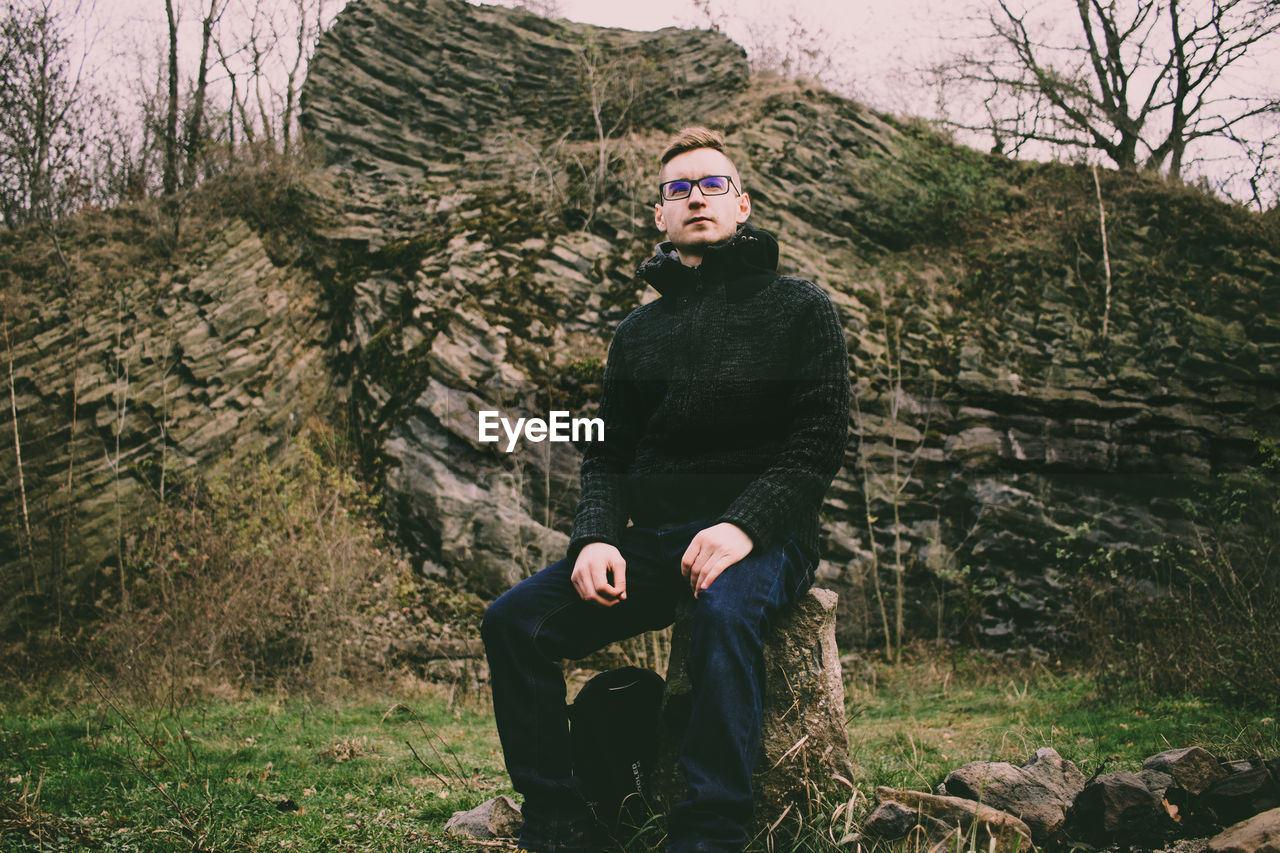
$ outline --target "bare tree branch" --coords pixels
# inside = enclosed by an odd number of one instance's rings
[[[1046,38],[1038,36],[1049,5],[1023,7],[1014,0],[992,0],[986,16],[989,54],[963,54],[935,68],[935,76],[972,93],[974,101],[950,107],[946,123],[958,129],[980,130],[994,137],[996,151],[1018,151],[1027,141],[1101,151],[1121,169],[1164,169],[1179,178],[1188,162],[1187,148],[1199,140],[1218,138],[1239,144],[1246,153],[1274,135],[1256,125],[1259,117],[1280,112],[1280,100],[1261,91],[1239,92],[1239,80],[1232,72],[1257,50],[1272,48],[1280,39],[1280,3],[1251,0],[1216,0],[1194,5],[1178,0],[1076,0],[1076,33]]]

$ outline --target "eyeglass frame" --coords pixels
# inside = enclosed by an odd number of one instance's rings
[[[659,193],[661,202],[682,200],[691,196],[695,185],[704,196],[716,196],[728,194],[731,189],[735,191],[735,195],[742,195],[741,191],[737,189],[733,177],[729,175],[705,175],[695,180],[685,179],[676,179],[660,183],[659,188]],[[724,192],[709,192],[702,186],[702,182],[710,178],[723,178],[729,183]],[[690,188],[687,194],[676,197],[668,197],[665,188],[671,184],[680,182],[690,182]]]

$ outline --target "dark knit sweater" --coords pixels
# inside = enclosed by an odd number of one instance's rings
[[[570,560],[588,542],[601,541],[617,545],[628,520],[645,528],[703,520],[734,523],[749,535],[757,548],[771,547],[791,538],[813,559],[817,559],[820,509],[825,491],[842,463],[848,436],[850,405],[846,339],[836,311],[825,293],[811,282],[777,274],[778,246],[768,233],[743,224],[731,239],[709,248],[699,268],[683,266],[670,242],[659,244],[655,256],[637,271],[662,297],[633,311],[618,327],[607,359],[600,413],[605,425],[604,441],[587,444],[581,468],[581,494],[569,548]]]

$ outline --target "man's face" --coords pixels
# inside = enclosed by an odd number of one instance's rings
[[[726,240],[736,232],[738,225],[746,221],[750,214],[750,199],[741,190],[740,178],[731,161],[722,153],[713,149],[704,148],[685,152],[671,159],[660,171],[659,181],[688,180],[696,183],[689,195],[682,199],[659,201],[655,208],[655,220],[659,230],[665,232],[685,263],[699,263],[707,246]],[[706,196],[696,182],[704,177],[716,175],[730,176],[734,181],[728,193]]]

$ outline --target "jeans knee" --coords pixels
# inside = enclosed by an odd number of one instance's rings
[[[763,614],[757,613],[750,608],[744,608],[741,602],[729,597],[717,596],[708,589],[699,599],[694,612],[694,621],[695,629],[702,629],[708,637],[740,637],[744,635],[757,635],[763,626]]]
[[[491,648],[495,642],[503,642],[509,637],[520,632],[520,608],[512,605],[510,594],[505,594],[489,605],[484,614],[481,625],[481,637],[486,649]]]

